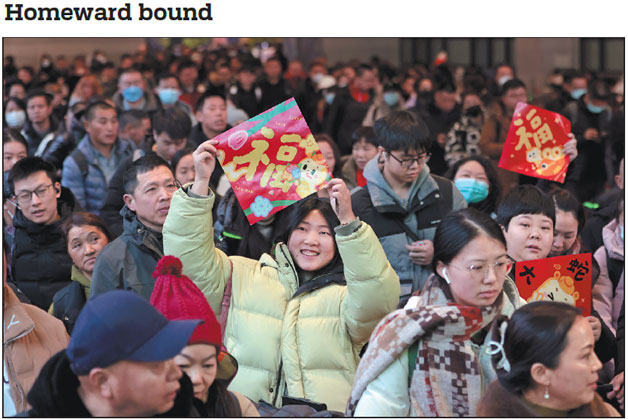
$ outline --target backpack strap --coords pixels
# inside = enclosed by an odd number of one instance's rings
[[[435,175],[431,174],[431,176],[437,184],[442,198],[441,203],[440,201],[441,208],[447,212],[451,211],[453,203],[453,183],[449,180],[440,176]]]
[[[414,371],[416,367],[416,362],[418,351],[418,340],[411,344],[408,348],[408,368],[409,366],[408,375],[408,388],[410,388]]]
[[[81,173],[83,179],[87,178],[89,166],[87,159],[85,155],[82,151],[77,148],[69,155],[73,158],[77,165]]]
[[[222,338],[224,343],[224,338],[225,334],[229,308],[231,299],[232,282],[233,272],[233,263],[229,258],[230,268],[230,273],[229,278],[226,285],[221,305],[220,320],[220,324],[222,331]]]
[[[436,175],[430,174],[433,180],[437,183],[438,191],[440,195],[439,203],[440,213],[443,216],[451,212],[453,203],[453,183],[449,180]],[[402,219],[398,219],[398,221],[405,232],[413,241],[418,241],[419,239],[417,235],[408,227]],[[414,212],[418,219],[421,209]]]

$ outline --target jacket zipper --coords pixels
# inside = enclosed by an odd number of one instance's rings
[[[276,383],[277,382],[275,395],[274,395],[272,403],[273,406],[277,406],[276,405],[277,398],[280,392],[280,389],[281,385],[280,385],[282,370],[283,365],[283,361],[284,360],[280,359],[280,363],[279,365]]]

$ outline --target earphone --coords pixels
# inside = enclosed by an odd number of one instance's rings
[[[444,278],[448,285],[449,283],[450,285],[450,279],[448,277],[446,268],[443,268],[442,273],[443,278]]]

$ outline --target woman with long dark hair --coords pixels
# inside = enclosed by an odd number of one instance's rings
[[[350,391],[360,352],[378,321],[396,306],[400,290],[399,279],[387,260],[383,249],[372,229],[355,217],[351,205],[351,195],[343,181],[335,178],[327,186],[332,203],[312,197],[294,204],[289,213],[282,239],[269,254],[264,254],[257,260],[235,256],[230,257],[214,247],[211,211],[216,196],[207,188],[215,165],[216,141],[210,139],[195,150],[195,181],[189,189],[180,189],[174,194],[163,232],[165,253],[175,255],[181,259],[188,275],[201,290],[225,324],[225,345],[238,359],[240,370],[230,387],[256,401],[261,400],[280,407],[283,396],[308,399],[320,403],[325,403],[330,410],[343,410]]]

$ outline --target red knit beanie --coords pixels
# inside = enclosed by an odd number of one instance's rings
[[[203,323],[199,324],[187,344],[204,343],[217,345],[219,349],[222,348],[221,328],[212,309],[200,289],[187,277],[182,275],[182,262],[174,256],[166,255],[160,259],[152,275],[156,282],[149,302],[167,318],[171,320],[194,319],[202,319]]]

